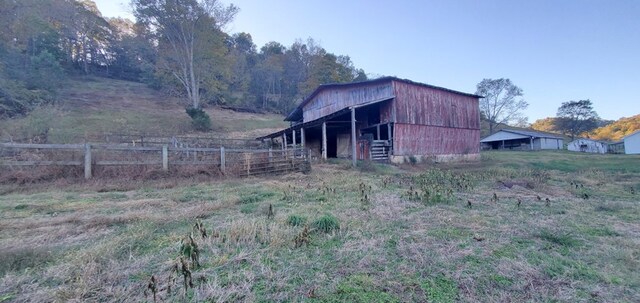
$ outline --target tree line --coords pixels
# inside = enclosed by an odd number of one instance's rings
[[[94,75],[143,82],[168,94],[184,98],[186,107],[196,111],[207,105],[222,105],[250,108],[286,114],[320,84],[367,80],[366,72],[355,67],[349,56],[337,55],[327,51],[311,38],[297,41],[288,47],[273,40],[258,49],[249,33],[228,34],[225,28],[240,10],[232,4],[226,5],[216,0],[136,0],[132,2],[136,21],[122,18],[104,18],[92,0],[0,0],[0,66],[0,117],[12,117],[25,114],[38,105],[55,102],[59,88],[67,76]]]

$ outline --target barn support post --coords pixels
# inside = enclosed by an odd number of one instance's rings
[[[388,123],[387,126],[388,140],[390,141],[392,140],[391,127],[391,123]]]
[[[356,151],[356,133],[355,108],[351,107],[351,130],[352,160],[352,167],[356,167],[357,162]]]
[[[300,129],[301,139],[301,147],[304,148],[305,144],[305,132],[304,128],[302,128]]]
[[[92,164],[91,145],[89,144],[85,144],[84,147],[84,175],[85,179],[90,179],[92,176]]]
[[[294,130],[296,129],[292,130],[292,135],[293,149],[297,148],[296,147],[296,130]]]
[[[269,149],[268,156],[269,164],[273,163],[272,162],[273,154],[271,146]]]
[[[162,168],[164,172],[168,171],[168,149],[167,145],[163,145],[162,150]]]
[[[377,135],[376,139],[379,140],[380,140],[380,134],[381,134],[380,130],[380,126],[379,123],[376,127]]]
[[[533,150],[533,137],[530,137],[530,150]]]
[[[283,132],[282,138],[283,140],[282,147],[283,145],[282,149],[286,151],[287,149],[287,139],[286,132]]]
[[[220,169],[223,174],[225,173],[226,169],[226,162],[225,149],[222,145],[222,147],[220,147]]]
[[[327,135],[326,122],[325,120],[322,124],[322,159],[326,160],[327,158]]]

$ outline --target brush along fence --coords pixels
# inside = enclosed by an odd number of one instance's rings
[[[189,168],[196,167],[198,171],[213,174],[240,176],[250,176],[310,170],[310,162],[309,151],[304,149],[292,149],[280,150],[266,149],[198,148],[189,148],[162,146],[133,146],[106,144],[28,144],[6,143],[0,145],[0,164],[4,171],[22,167],[55,166],[69,166],[82,167],[84,171],[84,176],[87,180],[92,177],[96,171],[108,172],[107,175],[118,175],[118,171],[149,168],[170,172],[183,172]]]

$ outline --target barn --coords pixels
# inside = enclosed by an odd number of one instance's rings
[[[640,154],[640,130],[637,131],[623,138],[624,146],[624,150],[626,154]]]
[[[607,153],[610,145],[606,142],[583,138],[582,138],[569,142],[567,148],[570,151],[582,152],[593,153],[598,153],[603,154]]]
[[[304,146],[322,158],[351,158],[354,165],[358,159],[387,160],[397,163],[408,161],[420,161],[428,157],[436,161],[465,160],[479,159],[480,120],[479,109],[479,96],[453,90],[394,77],[384,77],[360,82],[321,85],[306,98],[284,119],[292,124],[288,128],[257,139],[269,141],[284,148]]]
[[[563,138],[558,135],[529,130],[511,129],[503,129],[491,135],[486,137],[480,141],[483,149],[517,150],[546,150],[550,149],[555,150],[563,149]]]

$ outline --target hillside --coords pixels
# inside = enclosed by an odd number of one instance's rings
[[[0,141],[32,141],[54,143],[68,143],[88,141],[102,141],[107,134],[192,135],[218,137],[243,138],[252,138],[287,126],[281,115],[241,113],[211,107],[204,109],[211,117],[213,128],[211,132],[199,133],[192,130],[190,117],[184,112],[184,106],[180,99],[165,96],[141,83],[97,77],[67,80],[58,97],[58,101],[55,105],[36,109],[25,117],[0,121]]]
[[[634,116],[628,117],[624,117],[610,124],[603,127],[598,128],[588,134],[590,138],[601,140],[605,140],[616,141],[620,140],[624,137],[640,129],[640,114]]]

